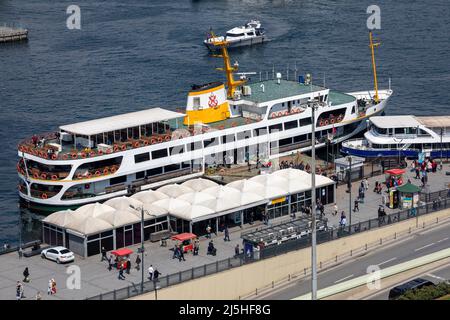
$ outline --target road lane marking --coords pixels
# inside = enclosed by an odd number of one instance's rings
[[[431,243],[422,247],[416,249],[413,251],[418,251],[431,246],[435,244],[434,242],[432,243]]]
[[[393,258],[392,258],[383,262],[376,264],[379,266],[380,266],[387,263],[392,261],[398,258],[395,257]]]
[[[445,241],[449,239],[447,236],[446,238],[444,238],[442,239],[437,241],[437,243],[439,243]]]
[[[446,281],[446,279],[432,274],[431,273],[427,273],[426,276],[428,276],[442,281]]]
[[[333,283],[338,283],[350,278],[354,276],[354,274],[352,274],[348,276],[338,280]]]

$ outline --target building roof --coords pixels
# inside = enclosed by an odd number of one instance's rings
[[[184,117],[184,114],[160,108],[149,109],[125,114],[124,114],[98,119],[71,124],[60,126],[60,129],[67,132],[75,134],[88,136],[121,129],[134,127],[151,123],[169,120]]]
[[[315,85],[307,85],[295,81],[281,80],[279,85],[276,80],[266,80],[259,82],[245,84],[251,88],[251,95],[246,96],[242,96],[242,100],[248,100],[253,101],[259,103],[280,99],[304,94],[308,93],[312,91],[314,92],[322,90],[326,88]],[[264,86],[264,93],[261,85],[262,83]]]
[[[417,121],[418,121],[425,126],[431,128],[439,128],[450,127],[450,116],[430,116],[424,117],[420,116],[422,117],[416,117]]]
[[[375,116],[370,118],[370,120],[376,127],[381,128],[400,128],[413,127],[417,127],[421,124],[414,116],[410,115],[404,115],[400,116]]]
[[[217,183],[211,180],[202,178],[195,178],[197,179],[192,179],[185,182],[180,185],[188,187],[195,191],[201,191],[210,187],[213,187],[218,185]]]
[[[130,197],[123,196],[111,199],[102,204],[97,203],[84,205],[75,211],[68,210],[54,213],[42,221],[69,229],[85,235],[93,234],[138,222],[141,217],[140,207],[144,207],[145,212],[144,219],[152,219],[156,216],[169,215],[188,221],[200,221],[232,212],[238,209],[248,208],[267,203],[271,200],[284,196],[305,191],[311,189],[311,175],[301,170],[289,168],[290,169],[278,170],[273,173],[235,181],[225,186],[217,184],[206,179],[195,179],[187,185],[200,186],[202,190],[196,191],[184,185],[172,184],[160,188],[165,194],[159,191],[142,191]],[[316,188],[334,184],[334,181],[324,176],[316,175]],[[131,209],[130,205],[138,209]],[[213,186],[202,189],[209,185]]]

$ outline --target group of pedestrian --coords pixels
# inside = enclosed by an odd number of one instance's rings
[[[184,257],[184,247],[180,245],[176,244],[175,243],[173,250],[174,251],[173,254],[172,259],[178,258],[179,262],[184,261],[186,261]]]
[[[438,167],[437,161],[433,159],[428,158],[421,162],[417,161],[419,160],[415,160],[411,163],[411,167],[414,169],[415,173],[415,179],[420,179],[422,183],[422,187],[426,186],[428,182],[428,173],[433,173],[437,171],[437,165]]]
[[[151,281],[157,282],[158,280],[159,275],[161,275],[161,271],[160,273],[157,268],[153,268],[153,267],[151,264],[150,267],[148,269],[148,279]]]

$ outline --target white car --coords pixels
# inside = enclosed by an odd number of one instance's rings
[[[42,250],[41,255],[42,259],[48,259],[56,261],[58,264],[61,263],[70,262],[74,261],[74,253],[67,249],[67,248],[60,246],[56,247],[55,247]]]

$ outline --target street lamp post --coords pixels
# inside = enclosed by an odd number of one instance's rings
[[[317,300],[317,275],[316,252],[316,201],[315,174],[316,170],[315,165],[315,111],[318,107],[314,100],[308,100],[308,107],[310,107],[312,111],[311,119],[312,118],[311,124],[312,122],[311,153],[311,199],[312,205],[311,209],[312,223],[312,233],[311,240],[312,238],[311,255],[311,269],[312,273],[311,284],[312,293],[311,298],[313,300]]]
[[[142,264],[141,273],[141,295],[144,291],[144,243],[144,211],[147,215],[156,217],[155,215],[151,214],[146,210],[142,206],[141,208],[137,208],[131,205],[130,204],[130,208],[141,212],[141,246],[140,250],[141,254],[141,266]]]
[[[349,164],[348,179],[349,205],[349,225],[351,228],[352,204],[352,200],[351,196],[352,190],[351,191],[352,186],[351,182],[352,166],[352,156],[347,156],[347,160]]]
[[[440,147],[441,151],[440,162],[440,170],[442,170],[443,166],[443,147],[442,143],[443,135],[443,128],[441,128],[440,131]]]

